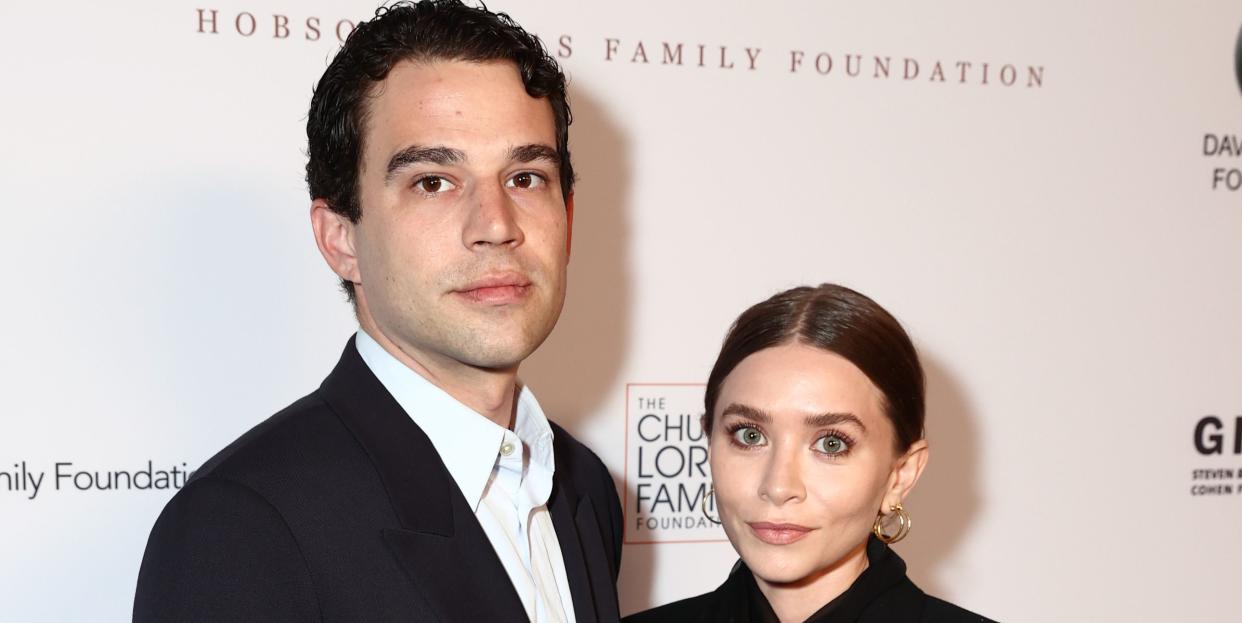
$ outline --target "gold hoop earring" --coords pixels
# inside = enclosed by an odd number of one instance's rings
[[[721,524],[719,517],[713,517],[708,514],[708,510],[709,500],[712,500],[712,504],[714,507],[714,482],[709,486],[709,490],[707,494],[703,496],[702,503],[700,509],[704,517],[714,524],[719,525]]]
[[[899,542],[907,536],[912,526],[912,520],[908,512],[904,510],[901,504],[895,504],[890,509],[891,513],[896,516],[898,523],[898,527],[895,533],[889,534],[884,531],[884,524],[887,517],[883,513],[879,513],[873,525],[873,532],[877,538],[887,544],[893,544]]]

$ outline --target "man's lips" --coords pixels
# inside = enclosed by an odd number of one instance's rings
[[[454,293],[475,302],[493,304],[501,304],[517,302],[524,298],[529,290],[531,283],[527,278],[519,274],[500,274],[487,276],[471,282],[455,290]]]
[[[774,545],[784,545],[793,543],[801,539],[814,529],[796,524],[760,522],[752,522],[747,524],[758,539],[766,543]]]

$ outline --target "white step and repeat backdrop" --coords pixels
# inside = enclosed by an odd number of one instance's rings
[[[922,351],[930,382],[931,467],[909,504],[915,531],[898,548],[923,588],[1003,621],[1238,621],[1237,583],[1242,571],[1242,259],[1242,4],[1235,2],[870,2],[496,1],[546,41],[572,78],[573,153],[581,174],[568,305],[557,332],[523,371],[552,416],[599,452],[624,492],[627,534],[621,588],[625,613],[708,590],[723,579],[736,555],[686,504],[702,484],[701,387],[727,325],[745,306],[788,286],[834,280],[871,294],[904,321]],[[145,540],[158,511],[194,468],[237,435],[319,384],[355,325],[311,239],[303,174],[304,122],[312,86],[352,24],[373,12],[370,1],[152,0],[123,3],[3,3],[0,169],[4,202],[0,258],[9,275],[0,317],[0,619],[15,621],[126,621]]]

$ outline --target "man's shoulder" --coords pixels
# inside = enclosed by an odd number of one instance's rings
[[[611,477],[605,465],[595,452],[574,437],[562,427],[553,422],[548,421],[553,430],[555,463],[556,470],[568,474],[575,482],[583,484],[597,485],[600,476],[607,476],[611,483]]]
[[[346,427],[316,391],[303,397],[251,428],[209,459],[196,471],[192,480],[209,476],[215,476],[244,483],[259,474],[273,474],[279,472],[296,472],[306,469],[352,445],[352,439]]]
[[[555,450],[558,454],[562,452],[569,454],[589,456],[598,460],[594,453],[586,446],[571,435],[568,431],[558,424],[549,419],[548,423],[553,431],[554,445]]]

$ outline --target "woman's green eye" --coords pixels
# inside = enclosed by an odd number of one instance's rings
[[[758,445],[764,442],[764,436],[759,430],[751,427],[742,427],[733,432],[733,436],[736,442],[744,446],[749,446]]]
[[[849,449],[849,445],[845,440],[835,435],[827,435],[816,441],[816,449],[821,452],[831,455],[838,455],[846,453]]]

